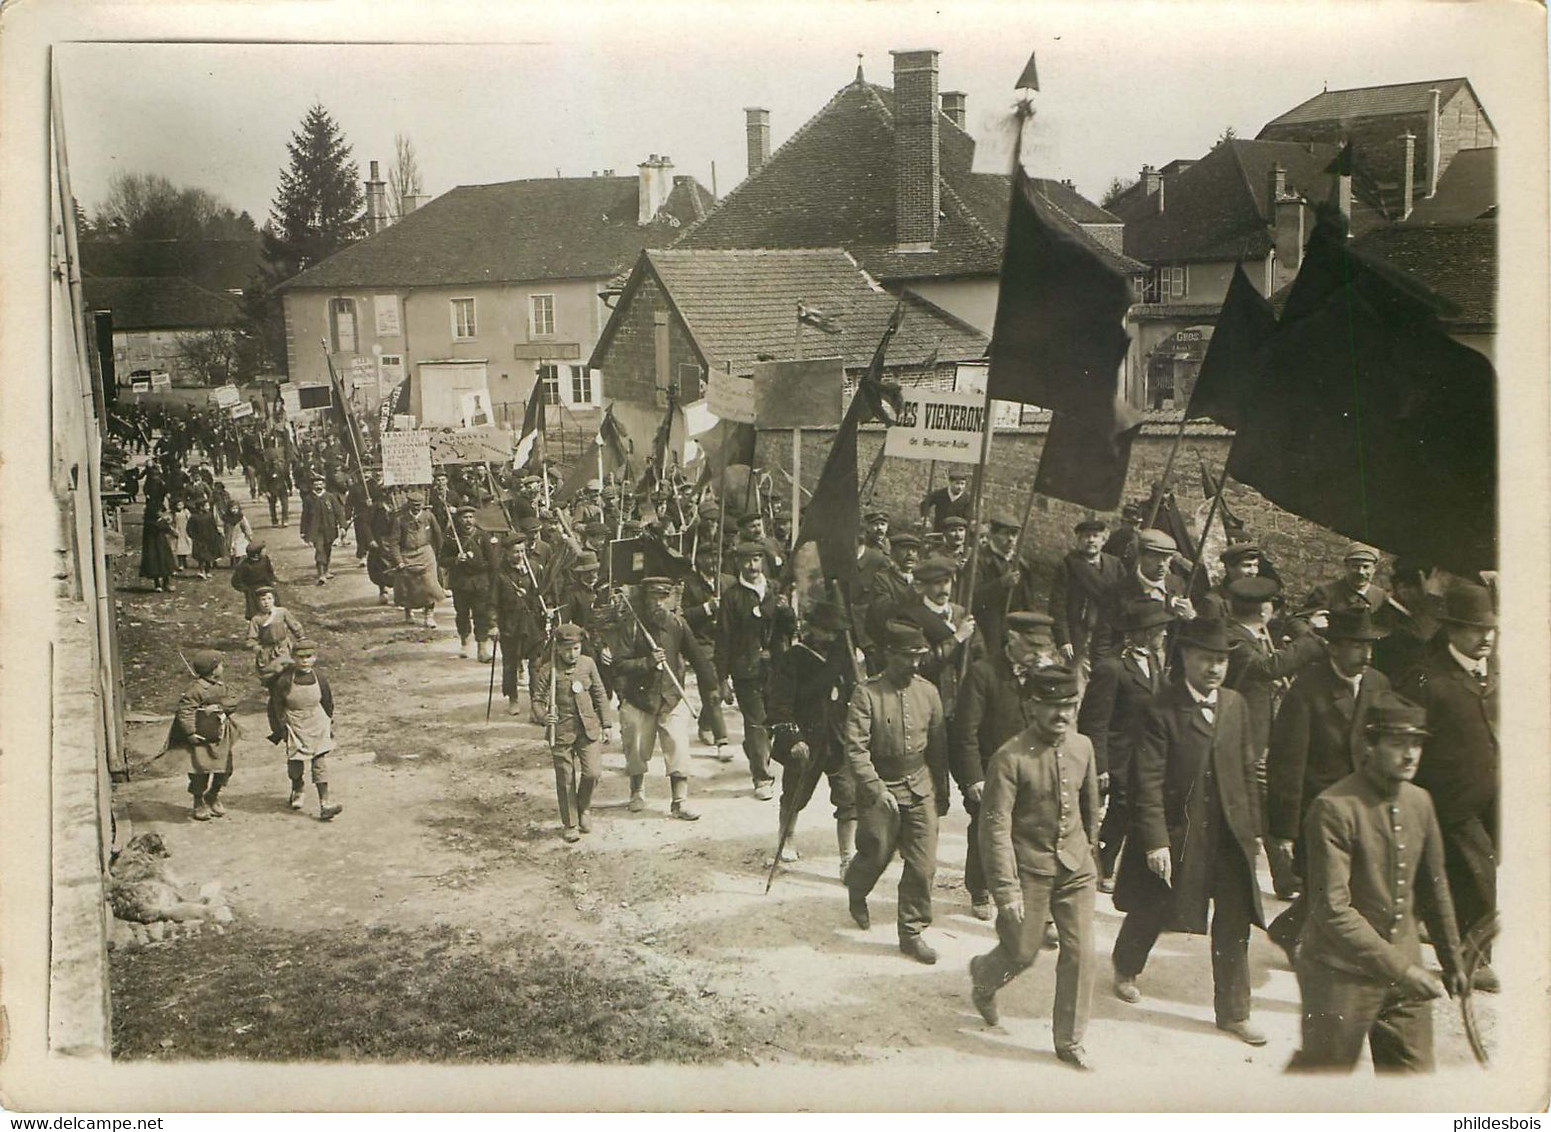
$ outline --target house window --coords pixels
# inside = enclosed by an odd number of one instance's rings
[[[475,311],[475,300],[471,298],[457,298],[451,300],[451,308],[454,338],[460,340],[474,339],[477,335],[477,325]]]
[[[544,401],[546,405],[558,405],[562,403],[559,376],[559,366],[552,364],[542,364],[537,367],[537,378],[543,383],[544,395]]]
[[[1151,269],[1142,281],[1141,302],[1146,303],[1167,303],[1183,299],[1188,294],[1188,270],[1186,265],[1156,267]]]
[[[570,367],[571,373],[571,382],[572,404],[589,405],[593,403],[593,387],[591,371],[584,365],[574,365]]]
[[[336,297],[329,301],[329,321],[332,350],[336,353],[358,353],[358,345],[356,327],[356,308],[354,299]]]
[[[530,338],[551,337],[555,334],[554,317],[554,294],[536,294],[530,296],[530,325],[529,332]]]

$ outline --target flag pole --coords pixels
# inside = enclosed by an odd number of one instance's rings
[[[1172,472],[1182,441],[1188,421],[1188,405],[1182,412],[1180,423],[1168,454],[1160,483],[1160,488],[1151,502],[1148,516],[1143,529],[1151,529],[1157,517],[1164,495],[1167,491]]]
[[[1210,502],[1197,542],[1196,552],[1186,586],[1185,593],[1187,600],[1193,590],[1203,562],[1206,540],[1206,535],[1223,499],[1228,478],[1226,464],[1216,490]]]

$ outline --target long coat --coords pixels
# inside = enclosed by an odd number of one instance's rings
[[[1136,656],[1125,655],[1095,661],[1079,710],[1076,729],[1092,741],[1098,774],[1110,773],[1115,779],[1124,779],[1120,792],[1127,795],[1134,750],[1139,738],[1143,711],[1163,686],[1162,665],[1150,660],[1145,674]]]
[[[1248,710],[1241,695],[1220,687],[1213,722],[1208,723],[1183,680],[1166,687],[1144,710],[1133,770],[1133,824],[1117,873],[1114,907],[1127,912],[1161,904],[1168,909],[1172,930],[1206,934],[1214,861],[1220,846],[1219,834],[1207,825],[1211,811],[1207,791],[1216,790],[1236,850],[1244,855],[1254,924],[1264,927],[1259,889],[1253,878],[1261,831],[1255,761]],[[1172,882],[1167,886],[1146,867],[1146,852],[1165,847],[1171,851]]]
[[[1402,687],[1401,692],[1426,709],[1429,732],[1414,782],[1431,793],[1440,825],[1445,829],[1471,819],[1480,820],[1496,841],[1499,771],[1497,723],[1498,684],[1495,672],[1484,686],[1462,668],[1445,647],[1437,651]]]

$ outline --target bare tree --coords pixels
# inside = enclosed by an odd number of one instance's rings
[[[1136,184],[1136,178],[1123,179],[1119,177],[1114,177],[1100,201],[1100,206],[1107,209],[1114,203],[1131,187]]]
[[[163,175],[152,173],[119,173],[111,179],[107,198],[98,205],[92,226],[97,234],[130,239],[168,240],[205,238],[234,239],[253,237],[255,230],[251,218],[245,213],[239,214],[226,202],[207,190],[195,187],[179,187]]]
[[[202,385],[217,386],[228,383],[237,373],[239,368],[239,345],[237,333],[229,329],[220,328],[178,335],[176,340],[179,357],[186,372]]]
[[[424,191],[413,142],[406,134],[396,134],[394,139],[395,157],[388,177],[389,211],[390,220],[397,221],[405,215],[404,205],[407,198],[418,196]]]

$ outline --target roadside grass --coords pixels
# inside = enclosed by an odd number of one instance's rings
[[[534,930],[494,941],[444,925],[416,934],[377,925],[346,938],[340,933],[292,933],[246,925],[237,930],[112,954],[113,1054],[118,1059],[193,1060],[197,1059],[523,1062],[529,1061],[648,1062],[712,1062],[741,1057],[749,1045],[761,1045],[746,1017],[692,984],[656,974],[640,956],[601,952],[579,941],[551,939]]]

